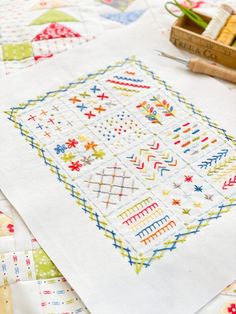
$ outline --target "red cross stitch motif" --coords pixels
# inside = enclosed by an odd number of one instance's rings
[[[36,116],[30,115],[28,119],[29,122],[31,120],[34,121],[36,120]]]
[[[83,165],[79,163],[81,162],[78,161],[74,162],[72,161],[70,165],[68,167],[73,171],[80,171],[80,169]]]
[[[84,114],[85,115],[86,115],[88,119],[91,119],[91,117],[95,117],[97,115],[93,114],[90,110],[89,112]]]
[[[193,176],[191,176],[185,175],[185,180],[183,181],[188,182],[192,182]]]
[[[108,97],[110,96],[106,96],[103,92],[101,95],[98,95],[96,96],[102,100],[110,98]]]
[[[78,142],[76,139],[68,139],[68,142],[66,142],[67,147],[70,148],[75,148],[77,146]]]
[[[49,119],[47,122],[50,123],[55,124],[54,121],[54,119],[50,118]]]
[[[37,41],[53,39],[60,38],[69,38],[76,37],[78,38],[82,36],[78,33],[73,31],[67,27],[64,26],[56,23],[52,23],[36,36],[34,37],[33,41]]]

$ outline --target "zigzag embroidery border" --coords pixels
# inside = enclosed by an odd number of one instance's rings
[[[67,181],[67,177],[61,174],[60,169],[57,165],[54,164],[52,159],[47,157],[44,149],[40,147],[40,144],[36,142],[34,137],[30,135],[29,131],[23,128],[23,125],[17,121],[17,114],[19,110],[23,110],[27,107],[36,105],[39,102],[43,102],[46,98],[54,97],[61,93],[65,92],[70,89],[86,82],[122,66],[126,64],[134,64],[136,65],[160,84],[164,87],[166,91],[176,98],[181,103],[195,115],[199,116],[203,122],[207,123],[209,127],[213,128],[228,141],[235,145],[236,145],[236,139],[229,135],[226,130],[221,128],[192,104],[187,102],[187,100],[180,93],[173,90],[171,86],[167,84],[164,80],[157,76],[139,61],[134,57],[130,57],[121,62],[117,62],[113,66],[109,66],[103,70],[99,70],[93,74],[89,74],[85,77],[81,78],[74,82],[69,83],[69,85],[60,87],[56,90],[48,92],[43,96],[40,96],[35,99],[28,100],[25,104],[21,104],[16,107],[12,107],[10,111],[6,111],[9,120],[14,123],[14,127],[20,130],[21,134],[30,145],[31,147],[36,149],[40,157],[43,158],[45,165],[49,166],[51,172],[56,174],[57,178],[71,194],[71,196],[75,198],[77,203],[84,212],[88,214],[90,219],[95,222],[99,230],[102,230],[107,238],[111,239],[115,248],[120,250],[121,254],[128,259],[128,261],[131,266],[135,266],[136,273],[139,273],[143,267],[145,268],[149,267],[152,261],[156,259],[160,259],[166,251],[172,251],[176,249],[178,244],[185,242],[190,235],[197,234],[200,230],[202,228],[209,225],[210,221],[221,218],[223,214],[228,212],[236,206],[236,199],[228,199],[227,204],[222,204],[213,211],[207,214],[206,217],[199,219],[196,225],[188,226],[188,231],[184,233],[180,233],[176,235],[174,240],[165,242],[163,247],[158,247],[154,249],[151,256],[143,256],[142,254],[138,254],[131,248],[117,235],[115,231],[109,228],[108,224],[91,206],[87,204],[87,200],[81,196],[74,185]]]

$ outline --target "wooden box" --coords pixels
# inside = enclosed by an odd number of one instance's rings
[[[231,68],[236,69],[236,47],[227,46],[216,41],[201,36],[203,29],[194,23],[189,19],[185,15],[176,21],[171,29],[170,41],[176,46],[181,49],[187,50],[189,52],[211,60],[215,62],[220,63]],[[209,22],[212,18],[199,14],[205,21]]]

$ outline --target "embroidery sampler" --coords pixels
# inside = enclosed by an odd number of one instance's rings
[[[23,106],[19,105],[8,111],[8,117],[38,154],[56,177],[65,187],[88,217],[93,220],[97,227],[111,242],[121,253],[137,273],[147,268],[166,253],[174,250],[190,236],[198,234],[201,229],[235,207],[236,168],[234,139],[215,124],[160,78],[135,59],[129,58],[80,81],[73,79],[70,85],[56,91],[52,91],[35,101],[30,101]],[[101,32],[133,23],[151,9],[151,1],[140,2],[132,0],[95,1],[59,0],[16,0],[2,2],[0,12],[2,19],[0,30],[0,76],[4,76],[35,64],[93,39]],[[19,307],[14,301],[21,292],[33,303],[28,311],[34,309],[35,313],[87,313],[86,307],[38,244],[31,233],[26,236],[24,230],[4,204],[8,201],[0,193],[0,312],[11,314]],[[235,313],[235,282],[216,299],[221,301],[219,307],[223,313]],[[222,1],[192,1],[196,9],[215,7]],[[160,1],[155,3],[160,9],[159,14],[163,17],[168,15]],[[25,237],[30,239],[31,244],[19,247]],[[166,32],[166,25],[161,32]]]
[[[61,184],[63,184],[78,205],[78,210],[82,210],[96,225],[112,243],[113,248],[118,249],[137,273],[148,267],[166,253],[174,250],[190,236],[199,233],[202,228],[229,211],[235,206],[236,166],[235,139],[211,120],[135,57],[131,57],[71,82],[57,90],[51,91],[24,104],[16,105],[6,112],[8,118],[38,155]]]

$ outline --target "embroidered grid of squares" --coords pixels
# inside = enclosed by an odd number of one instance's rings
[[[97,227],[104,232],[106,237],[112,239],[114,245],[135,269],[137,273],[150,266],[152,262],[175,249],[190,236],[197,233],[212,220],[217,219],[235,206],[236,162],[235,140],[196,108],[164,81],[133,56],[96,73],[90,74],[55,91],[50,91],[45,95],[13,108],[7,113],[9,118],[39,155],[61,183],[65,185],[85,213],[90,213],[89,217],[96,222]]]
[[[35,300],[34,307],[35,313],[41,313],[41,307],[45,313],[49,313],[71,311],[68,313],[75,313],[86,312],[85,308],[78,297],[73,291],[64,278],[59,276],[59,272],[55,270],[53,263],[49,268],[52,273],[46,273],[42,279],[34,280],[36,275],[36,267],[34,264],[33,251],[27,246],[28,253],[24,254],[18,251],[15,245],[17,236],[14,233],[15,225],[10,213],[0,212],[0,249],[2,261],[1,268],[3,272],[6,267],[10,270],[8,275],[1,273],[0,300],[0,312],[12,314],[14,305],[12,301],[14,294],[18,295],[20,290],[24,292],[23,298],[30,296]],[[5,43],[0,50],[0,59],[5,61],[0,63],[0,73],[3,75],[19,69],[33,64],[39,61],[52,56],[52,52],[57,53],[66,49],[69,49],[76,44],[82,42],[81,33],[86,34],[86,32],[79,33],[77,28],[70,27],[78,22],[71,22],[69,29],[68,25],[69,21],[61,21],[63,15],[59,16],[59,20],[55,22],[48,20],[48,24],[42,24],[34,27],[40,29],[33,39],[27,30],[21,27],[19,33],[15,34],[13,26],[9,27],[8,31],[6,34],[10,39],[5,38]],[[199,168],[200,174],[210,176],[216,186],[221,190],[223,181],[224,189],[232,189],[235,180],[230,176],[228,180],[222,180],[235,171],[235,153],[231,149],[225,148],[219,150],[217,153],[207,158],[197,165]],[[118,22],[124,24],[130,23],[142,14],[142,10],[134,12],[114,12],[107,14],[103,14],[104,19]],[[219,309],[223,313],[232,313],[236,310],[235,293],[235,284],[226,289],[228,299],[226,303],[224,291]],[[63,11],[66,5],[61,1],[58,0],[54,1],[40,1],[32,7],[32,11],[38,12],[39,15],[52,8]],[[43,261],[45,257],[33,236],[31,236],[33,250],[39,251],[38,258],[39,262]],[[25,3],[30,4],[30,1],[18,1],[21,8],[21,12],[17,11],[17,22],[19,14],[21,19],[17,27],[25,23],[25,19],[22,15]],[[182,212],[187,222],[191,218],[188,206]],[[127,218],[121,227],[129,227]],[[164,196],[168,196],[168,189],[162,191]],[[32,43],[24,39],[28,36],[32,39]],[[115,216],[118,224],[122,216]],[[212,195],[210,194],[204,198],[213,199]],[[14,11],[14,7],[10,11],[13,19]],[[36,297],[33,298],[32,291],[36,291]],[[135,226],[129,230],[133,231],[138,230]],[[3,32],[3,25],[1,25],[1,40]],[[109,0],[108,6],[112,6],[115,8],[116,4],[111,5]],[[21,40],[17,39],[14,35],[19,35]],[[177,206],[176,207],[180,213],[182,209]],[[115,9],[122,11],[122,6]],[[178,187],[178,183],[173,182],[173,185]],[[136,235],[141,239],[142,233]],[[195,211],[200,204],[196,203]],[[191,180],[189,176],[183,180]],[[18,263],[14,268],[14,260]],[[4,21],[6,21],[6,16],[4,11]],[[221,171],[221,167],[225,167],[224,171]],[[37,291],[40,291],[40,299]],[[46,287],[40,290],[39,287]],[[104,1],[99,1],[105,5]],[[223,163],[218,163],[222,159]],[[130,161],[134,168],[134,163]],[[144,198],[144,202],[149,199]],[[30,267],[31,271],[26,270]],[[148,178],[147,172],[145,177]],[[158,214],[158,210],[154,216]],[[3,210],[2,205],[0,210]],[[143,227],[145,222],[142,222]],[[33,46],[35,53],[32,49]],[[132,236],[130,238],[132,242]],[[9,253],[15,251],[15,253]]]

